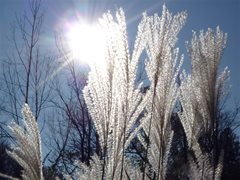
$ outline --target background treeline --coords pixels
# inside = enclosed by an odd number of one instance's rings
[[[192,65],[192,77],[183,74],[181,78],[177,65],[172,62],[179,57],[177,50],[173,50],[176,42],[176,38],[186,19],[186,14],[183,12],[174,16],[164,7],[161,17],[154,21],[152,17],[144,16],[139,26],[139,33],[136,41],[146,41],[141,34],[148,22],[153,27],[163,27],[149,30],[152,34],[158,32],[159,40],[165,32],[167,38],[162,39],[161,43],[150,39],[146,42],[148,50],[149,61],[147,73],[145,72],[153,83],[147,87],[140,87],[139,92],[131,91],[126,91],[125,87],[118,88],[124,92],[128,92],[138,96],[133,104],[137,107],[147,104],[138,115],[133,114],[137,117],[131,128],[133,132],[139,125],[139,134],[125,147],[128,142],[126,129],[127,125],[121,126],[123,142],[122,149],[116,149],[121,155],[120,161],[124,162],[125,157],[143,172],[143,177],[151,179],[163,179],[160,173],[165,173],[165,179],[190,179],[200,172],[204,180],[209,172],[203,170],[212,168],[213,176],[218,173],[218,164],[222,165],[221,179],[240,179],[240,146],[239,138],[236,133],[240,125],[239,118],[239,109],[237,105],[233,110],[228,111],[226,106],[227,94],[221,83],[225,83],[227,72],[219,75],[218,67],[225,44],[222,33],[218,28],[215,33],[211,30],[198,36],[194,33],[192,44],[187,46]],[[14,48],[12,54],[8,55],[1,63],[0,137],[0,172],[9,176],[21,178],[22,167],[5,151],[15,150],[10,144],[15,143],[15,139],[8,130],[9,121],[13,120],[17,125],[22,125],[22,119],[21,110],[24,102],[29,105],[38,124],[42,139],[43,153],[43,174],[45,179],[53,179],[58,176],[62,180],[66,174],[72,176],[78,168],[77,160],[87,165],[91,165],[92,156],[96,154],[102,160],[112,152],[106,148],[110,140],[115,132],[114,128],[105,134],[108,140],[102,140],[98,125],[89,106],[96,105],[98,101],[85,101],[87,92],[94,91],[90,85],[86,91],[88,67],[79,66],[76,62],[71,60],[69,53],[64,46],[62,36],[58,34],[56,38],[57,56],[52,56],[50,52],[43,51],[40,46],[42,27],[44,16],[41,5],[42,1],[34,0],[29,2],[29,12],[16,18],[16,22],[12,28],[12,37],[11,42]],[[159,148],[159,159],[167,158],[167,163],[158,161],[159,169],[155,170],[150,152],[151,148]],[[188,110],[195,115],[191,125],[197,128],[189,128],[193,134],[189,134],[187,118],[191,119],[189,114],[183,114]],[[120,10],[117,23],[124,26],[124,16]],[[195,95],[200,92],[200,100],[195,97],[189,100],[187,96],[190,92]],[[162,130],[159,136],[162,142],[159,146],[154,140],[158,138],[158,128]],[[152,128],[147,120],[146,114],[154,114],[150,118],[153,123]],[[160,70],[166,68],[165,75],[153,70],[156,66]],[[133,81],[128,83],[137,84],[141,82],[137,77],[133,77]],[[177,87],[183,87],[170,94],[163,94]],[[123,108],[133,102],[127,99],[125,103],[121,104]],[[207,118],[200,109],[210,111]],[[156,52],[150,48],[155,46],[162,47]],[[143,48],[135,46],[136,52],[133,57],[138,56],[138,49]],[[214,57],[206,55],[205,51],[216,54]],[[202,167],[202,159],[210,163]],[[116,79],[115,85],[121,83],[123,79]],[[205,119],[209,120],[206,126],[201,124]],[[122,56],[131,56],[124,51]],[[124,163],[122,163],[119,170],[124,169]],[[214,50],[209,52],[203,46]],[[143,119],[148,122],[141,126]],[[97,92],[96,96],[100,96],[102,92]],[[219,76],[220,85],[216,83]],[[175,29],[168,28],[173,24]],[[172,108],[167,109],[170,102]],[[124,34],[124,28],[119,32]],[[209,65],[212,59],[215,63]],[[124,112],[130,114],[127,108]],[[161,125],[162,120],[167,125]],[[108,167],[107,162],[102,167]],[[103,172],[102,178],[107,177]],[[125,119],[119,115],[118,119]],[[204,66],[199,66],[199,61]],[[202,80],[208,78],[208,82]],[[157,147],[151,147],[154,143]],[[121,178],[123,172],[119,172]],[[217,43],[213,45],[208,42]],[[114,73],[118,71],[113,68]],[[101,113],[97,112],[96,117]],[[178,95],[180,100],[176,100]],[[159,112],[160,108],[164,112]]]

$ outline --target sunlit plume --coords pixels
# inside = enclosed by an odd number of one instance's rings
[[[72,55],[73,58],[85,63],[92,64],[102,64],[104,59],[105,47],[105,36],[103,31],[99,24],[78,23],[74,24],[70,25],[69,30],[67,34],[68,42]]]

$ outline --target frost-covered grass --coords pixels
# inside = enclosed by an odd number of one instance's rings
[[[73,179],[165,179],[168,169],[169,157],[173,135],[170,120],[177,101],[181,104],[182,111],[178,112],[187,138],[188,148],[192,152],[189,156],[189,178],[202,177],[199,179],[221,179],[223,151],[219,149],[217,144],[218,130],[218,115],[220,101],[224,94],[224,85],[229,73],[226,69],[222,74],[218,75],[218,67],[226,41],[226,36],[217,28],[216,32],[210,29],[205,32],[201,32],[198,37],[194,32],[192,41],[187,46],[192,65],[192,74],[188,75],[180,70],[183,60],[183,56],[179,56],[179,50],[175,46],[178,34],[186,21],[187,15],[184,11],[173,16],[164,5],[162,15],[148,16],[145,12],[138,26],[138,30],[132,55],[129,51],[125,16],[122,9],[118,10],[115,17],[108,12],[98,22],[105,33],[106,45],[104,49],[104,65],[92,64],[88,79],[88,83],[84,90],[84,97],[89,111],[99,136],[101,151],[100,156],[94,155],[89,166],[80,162]],[[14,151],[9,153],[24,169],[22,179],[43,179],[42,172],[40,139],[37,124],[26,104],[23,109],[24,123],[24,129],[16,124],[11,127],[19,146]],[[144,147],[143,156],[149,160],[140,167],[132,163],[124,151],[136,136]],[[141,55],[145,51],[147,55],[145,66],[148,78],[151,83],[149,89],[143,94],[136,84],[137,69]],[[202,151],[203,142],[198,140],[209,133],[209,138],[213,145],[209,152]],[[181,83],[177,83],[179,76]],[[141,135],[148,136],[148,140]]]

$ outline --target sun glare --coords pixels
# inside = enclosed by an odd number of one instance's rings
[[[88,63],[95,63],[101,61],[104,57],[104,51],[105,43],[103,30],[97,24],[93,24],[81,23],[83,24],[77,23],[79,24],[75,24],[71,25],[69,31],[67,35],[69,45],[72,52],[73,58]]]

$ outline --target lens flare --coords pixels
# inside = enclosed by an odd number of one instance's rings
[[[103,31],[98,24],[77,23],[71,25],[67,34],[68,42],[70,49],[72,52],[73,58],[88,63],[99,63],[104,57],[105,40],[105,36]]]

